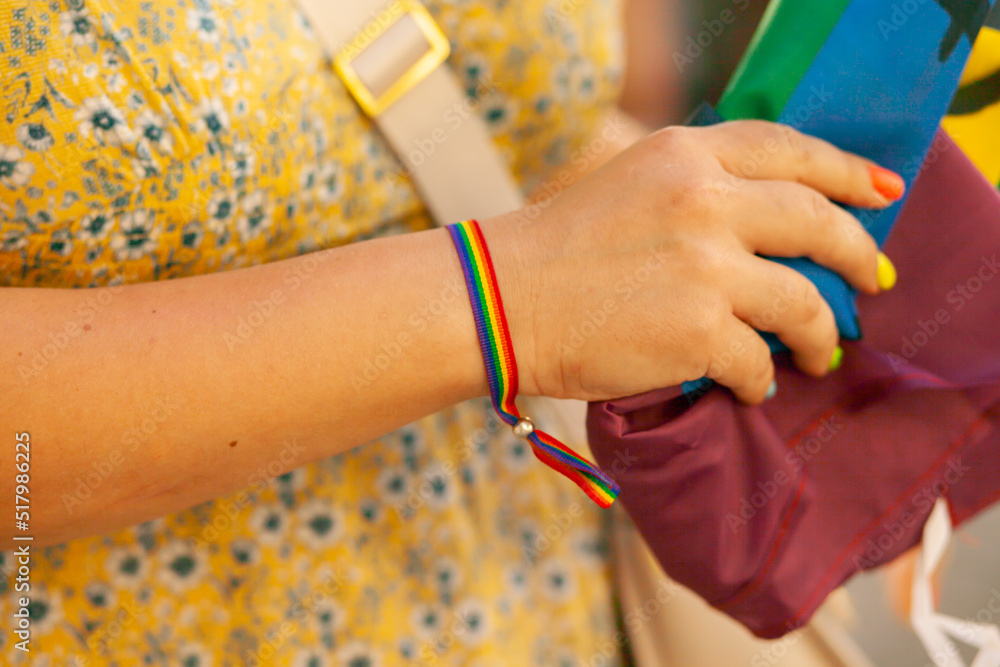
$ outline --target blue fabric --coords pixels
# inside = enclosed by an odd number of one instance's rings
[[[972,46],[968,39],[959,39],[943,63],[938,59],[956,31],[975,34],[979,27],[960,26],[959,19],[984,20],[987,0],[968,0],[964,7],[975,9],[976,4],[984,9],[965,18],[957,11],[955,19],[939,5],[930,1],[861,0],[851,3],[789,101],[779,120],[804,132],[827,140],[843,149],[857,153],[899,173],[911,187],[929,149],[932,140],[954,94]],[[833,309],[842,336],[847,339],[861,338],[853,290],[836,274],[805,259],[779,260],[800,271],[816,284]],[[882,211],[847,209],[858,217],[880,245],[884,243],[901,208],[902,201]]]

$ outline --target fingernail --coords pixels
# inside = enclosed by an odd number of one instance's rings
[[[905,189],[905,182],[899,175],[894,172],[877,165],[869,165],[869,169],[873,186],[877,192],[891,201],[899,200],[903,196]]]
[[[829,370],[832,372],[837,370],[841,367],[843,360],[844,355],[844,351],[842,347],[838,345],[835,349],[829,365]]]
[[[887,256],[883,253],[879,252],[877,258],[877,281],[880,289],[885,290],[889,290],[893,288],[897,281],[897,273],[894,266]]]
[[[773,379],[769,386],[765,395],[765,400],[770,400],[776,395],[777,391],[777,383]]]

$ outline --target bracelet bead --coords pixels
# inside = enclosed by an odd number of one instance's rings
[[[515,436],[520,439],[528,440],[529,436],[534,432],[534,425],[531,419],[522,416],[512,428]]]

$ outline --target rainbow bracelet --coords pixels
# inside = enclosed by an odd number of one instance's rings
[[[620,490],[617,484],[598,468],[555,438],[535,428],[530,419],[521,417],[515,403],[518,387],[518,373],[510,334],[489,252],[477,221],[467,220],[447,227],[458,253],[470,299],[494,408],[502,420],[513,428],[515,436],[529,441],[537,458],[575,483],[593,500],[603,508],[610,507]]]

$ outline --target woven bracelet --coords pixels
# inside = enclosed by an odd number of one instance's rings
[[[457,251],[464,275],[486,370],[493,405],[500,418],[513,428],[514,436],[529,441],[537,458],[575,483],[601,507],[608,508],[619,493],[619,486],[598,468],[555,438],[536,428],[531,420],[520,415],[515,403],[518,387],[518,373],[510,334],[489,252],[477,221],[467,220],[447,227]]]

